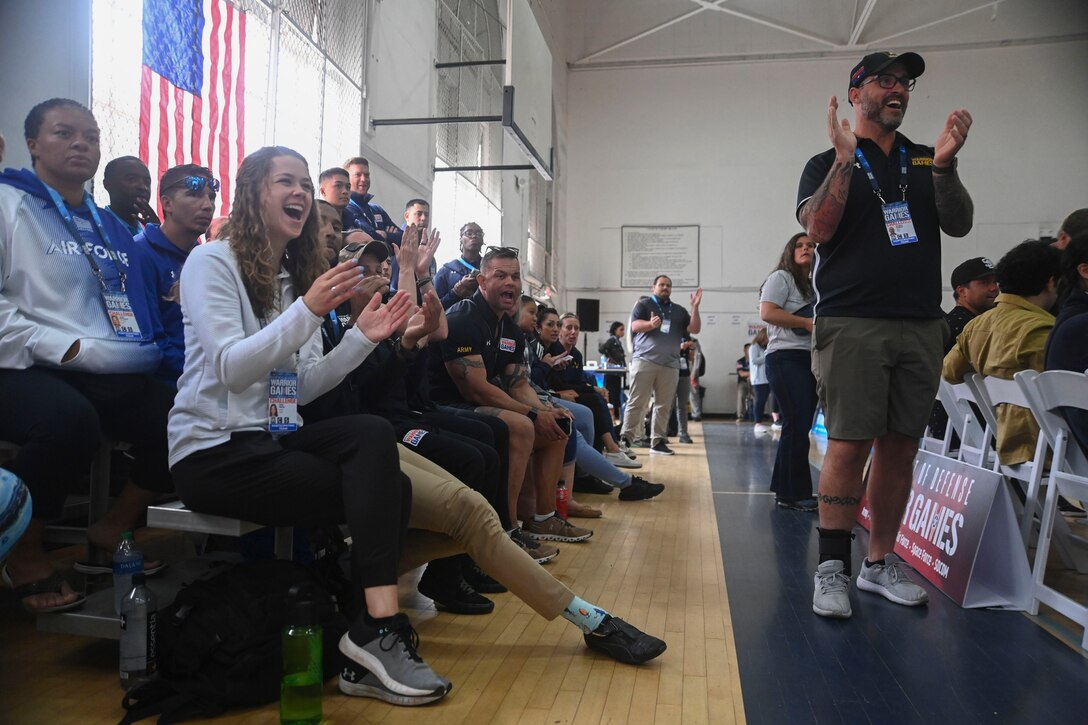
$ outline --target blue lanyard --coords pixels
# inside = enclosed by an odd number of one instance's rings
[[[672,305],[671,300],[665,304],[669,310],[669,314],[667,314],[661,304],[656,295],[651,295],[651,298],[661,314],[663,318],[667,319],[671,319],[671,309]]]
[[[79,247],[88,261],[103,291],[108,292],[108,287],[101,271],[92,254],[87,250],[80,232],[68,207],[57,191],[42,182],[50,196],[53,203]],[[87,206],[98,234],[108,254],[112,257],[112,249],[109,243],[109,238],[93,200],[88,193],[84,191],[83,203]],[[120,292],[125,293],[126,274],[115,261],[115,266],[119,276]]]
[[[855,148],[855,156],[867,176],[875,194],[880,201],[882,205],[888,204],[883,197],[879,184],[876,179],[869,163],[860,148]],[[907,153],[904,145],[900,145],[899,149],[900,153],[900,183],[899,188],[902,195],[902,201],[906,202],[907,178]]]
[[[462,265],[466,267],[469,272],[474,272],[479,273],[479,269],[466,261],[462,258],[457,259]]]

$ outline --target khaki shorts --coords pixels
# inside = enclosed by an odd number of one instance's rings
[[[938,387],[948,326],[943,319],[926,320],[843,317],[817,317],[813,333],[812,372],[816,378],[819,398],[824,411],[829,438],[848,440],[866,440],[880,437],[891,431],[916,438],[922,436],[929,420]]]

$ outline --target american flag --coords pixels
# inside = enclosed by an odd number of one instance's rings
[[[219,214],[227,214],[230,206],[231,182],[244,155],[245,13],[224,0],[144,0],[143,4],[139,158],[149,166],[154,186],[168,168],[187,162],[208,167],[221,182]]]

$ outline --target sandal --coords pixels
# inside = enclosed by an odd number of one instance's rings
[[[17,586],[13,585],[10,575],[5,566],[2,573],[3,581],[13,590],[14,594],[22,600],[35,595],[47,593],[61,594],[65,580],[59,572],[54,571],[47,577],[38,581]],[[32,608],[23,601],[23,607],[26,611],[34,614],[55,613],[68,611],[82,607],[86,600],[85,595],[77,593],[77,599],[69,603],[43,608]]]
[[[582,504],[573,500],[568,502],[568,514],[570,517],[589,518],[600,518],[602,515],[602,511]]]

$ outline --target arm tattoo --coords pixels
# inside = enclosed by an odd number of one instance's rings
[[[820,503],[829,505],[854,506],[855,507],[859,505],[861,501],[861,497],[847,496],[831,496],[823,494],[819,494],[818,498]]]
[[[452,366],[452,377],[463,380],[468,378],[469,368],[474,368],[485,369],[485,365],[482,360],[473,360],[463,357],[449,361],[448,364]]]
[[[960,180],[957,171],[950,174],[934,174],[933,179],[936,205],[941,229],[951,236],[956,237],[963,237],[971,230],[973,223],[973,201]]]
[[[525,367],[524,365],[515,365],[513,371],[508,374],[501,374],[498,376],[499,380],[499,386],[503,391],[508,393],[518,382],[527,378]]]
[[[827,241],[833,236],[841,219],[848,196],[854,168],[853,160],[842,162],[835,160],[824,181],[800,211],[800,220],[814,242],[821,243]]]

